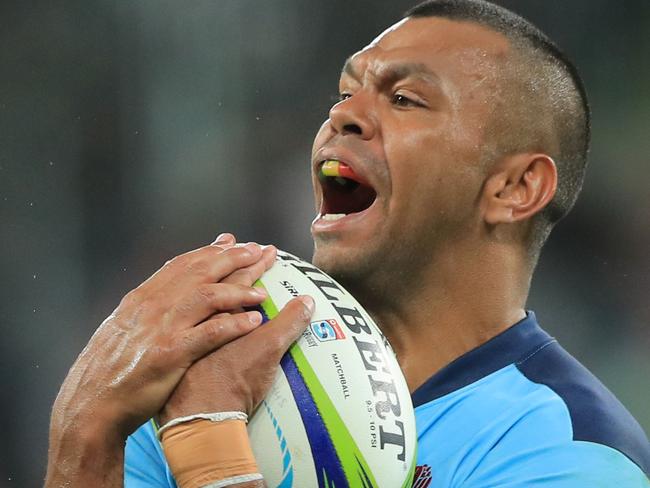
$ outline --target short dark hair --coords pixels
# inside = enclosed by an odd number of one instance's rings
[[[515,147],[510,147],[506,141],[502,153],[539,145],[552,147],[534,147],[534,149],[548,151],[555,161],[558,169],[558,185],[555,197],[537,219],[532,238],[533,253],[536,258],[554,224],[568,213],[575,203],[582,186],[586,169],[591,135],[591,115],[585,87],[576,67],[562,51],[539,29],[530,22],[505,8],[484,0],[428,0],[414,7],[405,13],[404,17],[439,17],[451,20],[477,23],[504,35],[519,54],[524,63],[524,69],[515,70],[515,77],[528,78],[520,81],[523,88],[529,87],[524,96],[520,96],[510,104],[521,106],[513,112],[520,117],[531,116],[540,106],[549,112],[548,123],[539,125],[533,120],[528,123],[524,120],[506,121],[507,127],[505,132],[517,131]]]

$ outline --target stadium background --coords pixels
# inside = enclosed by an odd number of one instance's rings
[[[0,352],[1,397],[0,487],[36,487],[43,481],[49,410],[66,371],[93,331],[124,294],[172,256],[210,241],[219,231],[233,231],[240,239],[270,242],[308,258],[312,250],[308,229],[313,213],[309,184],[308,159],[312,139],[337,90],[338,71],[347,55],[364,45],[410,6],[412,1],[342,0],[207,0],[184,2],[165,0],[118,1],[98,0],[56,2],[42,0],[31,2],[3,1],[0,7],[0,233],[1,237]],[[500,2],[532,19],[574,57],[588,85],[594,112],[594,142],[586,188],[575,210],[554,232],[535,278],[530,305],[548,329],[615,392],[648,431],[650,427],[650,257],[650,165],[650,4],[645,0],[505,0]]]

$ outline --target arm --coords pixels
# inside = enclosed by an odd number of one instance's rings
[[[265,296],[248,286],[218,282],[242,269],[255,269],[259,275],[273,263],[275,252],[273,248],[263,249],[255,244],[242,247],[235,246],[233,236],[226,235],[214,244],[174,258],[144,283],[124,297],[119,305],[97,330],[68,373],[53,407],[50,431],[50,444],[46,488],[64,486],[69,488],[90,486],[121,487],[123,482],[124,445],[128,435],[159,411],[184,374],[193,363],[233,339],[249,332],[259,325],[261,318],[256,312],[225,314],[219,312],[260,303]]]
[[[123,478],[124,443],[114,432],[105,432],[105,427],[97,425],[94,421],[82,420],[79,426],[72,425],[65,429],[50,431],[50,446],[48,460],[48,473],[45,487],[57,487],[69,486],[73,487],[94,486],[116,487],[121,486]]]

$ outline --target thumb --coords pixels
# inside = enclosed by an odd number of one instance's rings
[[[314,300],[310,296],[304,295],[295,298],[288,302],[276,317],[263,326],[259,328],[256,332],[264,336],[259,338],[272,349],[270,353],[275,355],[279,359],[301,335],[309,323],[315,308]]]

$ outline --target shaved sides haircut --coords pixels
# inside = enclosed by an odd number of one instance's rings
[[[535,219],[530,240],[530,252],[535,262],[554,224],[567,214],[573,206],[581,190],[587,164],[591,133],[590,109],[584,84],[575,66],[561,50],[540,30],[527,20],[504,8],[484,0],[428,0],[405,12],[404,18],[437,17],[455,21],[473,22],[502,34],[509,40],[514,52],[504,65],[499,77],[501,96],[497,98],[488,127],[488,134],[493,135],[494,147],[487,148],[492,160],[522,151],[544,152],[554,159],[558,172],[558,183],[555,198]]]

